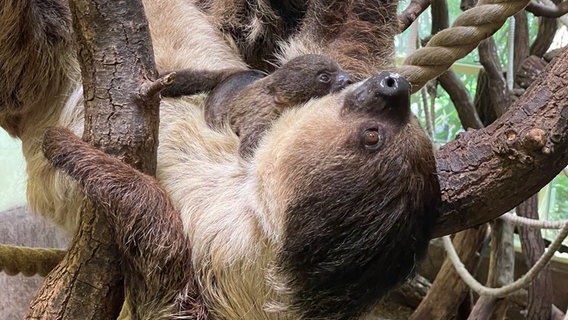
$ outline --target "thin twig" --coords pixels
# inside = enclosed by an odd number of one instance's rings
[[[151,97],[157,94],[169,86],[174,82],[176,76],[176,72],[172,72],[160,77],[154,81],[144,83],[141,87],[141,92],[140,94],[144,97]]]

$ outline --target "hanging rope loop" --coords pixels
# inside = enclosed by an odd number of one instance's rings
[[[430,80],[445,72],[454,62],[464,57],[479,45],[481,41],[494,34],[505,22],[508,18],[524,8],[530,2],[526,0],[483,0],[478,2],[477,6],[462,13],[455,21],[452,27],[441,31],[432,37],[426,46],[418,50],[406,58],[402,66],[398,68],[397,72],[404,76],[412,85],[412,93],[416,92]]]

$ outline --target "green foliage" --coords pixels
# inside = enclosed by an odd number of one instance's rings
[[[539,214],[541,219],[552,220],[556,221],[568,219],[568,178],[564,172],[556,176],[550,184],[539,193],[540,198],[539,205]],[[558,234],[559,230],[543,230],[543,236],[548,239],[552,240]],[[568,238],[563,243],[568,246]]]
[[[454,139],[456,135],[463,130],[456,110],[448,95],[438,84],[434,106],[430,106],[431,100],[429,95],[424,89],[413,95],[412,100],[412,110],[419,118],[423,126],[427,128],[425,111],[432,107],[434,112],[432,140],[438,145],[442,145]],[[540,193],[539,211],[542,219],[553,220],[559,220],[568,219],[568,178],[564,173],[554,179],[544,191]],[[502,68],[505,70],[508,62],[508,40],[510,20],[508,20],[503,27],[493,35]],[[407,55],[412,32],[411,27],[396,37],[395,41],[397,56],[402,57]],[[425,39],[430,36],[431,28],[431,14],[428,10],[419,16],[418,25],[418,39]],[[471,98],[475,97],[477,82],[477,74],[463,74],[458,74],[470,94]],[[448,1],[449,20],[451,24],[462,13],[459,1]],[[529,37],[530,44],[535,40],[538,29],[538,18],[528,13]],[[478,52],[475,50],[457,62],[464,64],[480,66]],[[542,233],[550,240],[557,234],[557,230],[547,230]],[[399,13],[408,5],[409,0],[402,0],[399,5]]]
[[[548,207],[548,211],[543,213],[547,219],[556,220],[561,220],[568,219],[568,201],[560,200],[558,199],[568,199],[568,178],[565,173],[561,173],[550,183],[551,193],[550,199],[548,199],[549,203]]]

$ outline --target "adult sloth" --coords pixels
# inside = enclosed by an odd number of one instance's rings
[[[202,108],[206,95],[180,99],[164,99],[161,106],[162,115],[157,175],[160,185],[132,170],[104,154],[98,153],[67,136],[67,144],[47,144],[43,147],[50,159],[82,182],[89,196],[97,199],[97,191],[89,187],[89,181],[108,181],[99,192],[106,203],[131,202],[141,211],[166,198],[161,192],[154,198],[135,192],[112,194],[123,183],[130,187],[164,188],[176,207],[166,209],[179,212],[192,247],[190,259],[205,304],[212,319],[353,319],[364,315],[384,293],[410,274],[426,248],[435,218],[434,209],[439,197],[432,146],[408,108],[408,83],[394,74],[382,73],[340,92],[286,110],[266,133],[249,161],[238,156],[238,138],[229,130],[213,131],[205,124]],[[82,128],[82,90],[69,27],[69,11],[59,0],[5,0],[0,15],[0,37],[5,43],[0,48],[0,123],[13,135],[21,138],[28,166],[28,190],[30,205],[37,211],[71,231],[75,228],[81,199],[77,185],[54,170],[42,155],[41,140],[48,127],[56,125],[67,127],[80,135]],[[189,2],[179,0],[163,1],[149,0],[144,2],[155,48],[156,60],[160,70],[247,68],[238,55],[223,42],[222,35],[208,25],[207,17],[195,10]],[[183,306],[167,301],[134,306],[137,318],[184,315]],[[134,230],[133,235],[153,236],[160,243],[160,231],[145,223],[146,230]],[[80,159],[87,156],[90,164],[111,163],[103,170],[80,161],[78,166],[67,166],[73,157]],[[137,255],[131,259],[154,259],[150,265],[160,266],[160,257]],[[166,246],[160,248],[169,259],[179,253]],[[301,32],[288,47],[288,51],[303,37]],[[180,270],[163,270],[161,277]],[[318,52],[334,52],[328,46]],[[139,211],[132,216],[145,217]],[[350,62],[342,65],[349,71]]]

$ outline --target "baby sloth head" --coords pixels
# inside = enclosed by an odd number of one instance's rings
[[[275,214],[282,242],[275,268],[292,293],[291,308],[301,313],[302,319],[351,319],[368,310],[389,290],[409,276],[425,253],[436,218],[436,208],[440,195],[432,144],[409,109],[409,83],[395,74],[383,72],[338,94],[322,98],[284,115],[263,142],[259,156],[270,156],[270,169],[279,172],[279,178],[273,181],[272,197],[279,200]],[[272,150],[263,155],[264,148]]]
[[[300,56],[289,61],[271,75],[272,81],[268,87],[270,94],[274,96],[275,103],[290,105],[305,102],[312,98],[321,97],[330,93],[336,92],[344,88],[351,83],[349,76],[336,62],[324,56],[315,54],[309,54]]]

